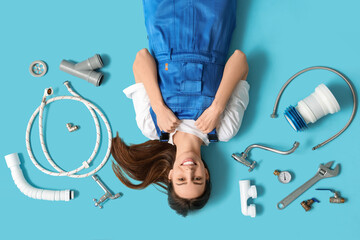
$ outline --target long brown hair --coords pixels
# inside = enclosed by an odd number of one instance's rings
[[[203,207],[209,199],[211,190],[211,185],[210,180],[206,181],[205,191],[201,196],[195,199],[184,199],[177,196],[173,189],[172,184],[168,179],[168,175],[174,164],[176,153],[176,146],[156,140],[150,140],[140,144],[126,145],[122,139],[117,135],[112,142],[111,153],[117,163],[113,162],[112,167],[115,174],[122,183],[128,187],[134,189],[141,189],[145,188],[151,184],[155,184],[168,191],[168,203],[177,213],[183,216],[186,216],[189,210],[199,209]],[[139,184],[135,184],[130,181],[128,177],[129,177],[140,182]]]
[[[170,144],[161,142],[156,140],[151,140],[140,144],[136,144],[128,146],[123,141],[118,135],[114,139],[113,137],[111,152],[117,164],[113,162],[112,167],[115,174],[123,184],[132,189],[142,189],[151,184],[155,184],[167,190],[168,180],[168,175],[171,168],[172,168],[176,152],[176,147]],[[133,184],[126,176],[141,182],[138,184]]]

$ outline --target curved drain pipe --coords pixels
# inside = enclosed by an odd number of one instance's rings
[[[15,183],[21,192],[27,196],[31,198],[44,200],[55,201],[68,201],[74,198],[74,191],[70,190],[64,190],[60,191],[48,190],[36,188],[30,185],[26,180],[20,167],[20,161],[19,157],[17,153],[13,153],[5,156],[6,163],[11,172],[12,177]]]

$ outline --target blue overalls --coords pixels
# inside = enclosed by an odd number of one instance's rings
[[[230,43],[236,20],[236,0],[143,0],[146,29],[148,34],[150,51],[157,63],[160,89],[165,103],[179,119],[197,119],[212,103],[222,78]],[[157,125],[155,113],[150,109],[151,115],[154,121],[157,132],[161,140],[168,140],[168,135],[162,135]],[[217,141],[216,133],[214,129],[208,136],[210,141]]]

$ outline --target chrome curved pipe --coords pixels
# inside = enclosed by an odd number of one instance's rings
[[[257,144],[254,144],[247,147],[243,153],[243,155],[245,155],[247,156],[250,151],[254,148],[258,148],[262,149],[276,153],[284,155],[287,155],[292,153],[297,149],[300,144],[299,142],[295,141],[292,148],[291,149],[287,151],[283,151],[276,149],[261,145]]]
[[[254,148],[258,148],[262,149],[276,153],[284,155],[287,155],[292,153],[299,147],[300,143],[296,141],[295,141],[292,148],[286,151],[283,151],[265,146],[258,144],[253,144],[249,146],[245,149],[245,151],[240,154],[236,153],[232,154],[232,157],[237,161],[243,164],[248,167],[249,167],[249,170],[247,171],[251,172],[254,168],[256,164],[256,161],[249,161],[247,158],[250,151]]]

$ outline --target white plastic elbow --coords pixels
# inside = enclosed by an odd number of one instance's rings
[[[27,196],[31,198],[38,199],[54,201],[68,201],[74,198],[74,191],[68,190],[59,191],[40,189],[34,187],[29,184],[24,177],[23,173],[20,167],[20,161],[17,153],[13,153],[5,156],[5,158],[8,168],[10,168],[13,179],[19,190]]]
[[[255,204],[250,204],[248,207],[247,202],[247,201],[250,197],[254,199],[257,198],[257,190],[255,185],[250,186],[250,180],[241,180],[240,182],[239,180],[240,190],[241,208],[242,214],[246,216],[250,216],[254,218],[256,215],[256,208]]]

